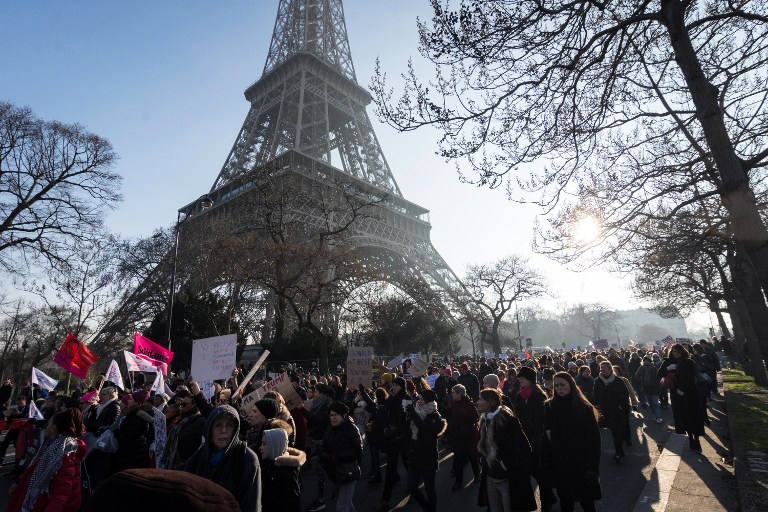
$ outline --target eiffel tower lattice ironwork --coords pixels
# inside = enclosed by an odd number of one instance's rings
[[[462,289],[460,281],[431,243],[428,210],[404,198],[385,158],[366,111],[372,99],[368,91],[358,85],[351,56],[341,0],[280,0],[275,26],[262,77],[245,90],[245,96],[251,106],[234,144],[208,195],[218,208],[234,198],[248,193],[250,176],[259,168],[278,168],[317,180],[318,176],[328,178],[328,183],[350,184],[361,193],[386,198],[379,206],[379,215],[356,222],[351,240],[369,268],[376,268],[381,280],[397,284],[415,278],[443,297],[450,296],[440,292]],[[186,218],[201,212],[195,202],[179,210]],[[312,212],[307,210],[302,216],[311,222]]]

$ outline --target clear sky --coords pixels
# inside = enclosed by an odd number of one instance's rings
[[[3,0],[0,4],[0,99],[31,107],[41,118],[78,123],[111,141],[120,157],[116,169],[123,177],[123,201],[107,220],[109,228],[128,237],[148,236],[155,228],[174,223],[177,209],[210,190],[249,109],[242,91],[261,76],[279,0],[227,0],[222,2],[182,0],[116,2],[99,0],[46,1]],[[618,308],[635,307],[628,290],[629,278],[601,271],[572,272],[544,257],[531,254],[530,243],[537,209],[508,202],[504,189],[490,190],[460,183],[454,165],[434,156],[437,132],[423,131],[401,135],[377,120],[370,107],[369,114],[389,164],[406,198],[431,210],[433,244],[460,277],[467,264],[490,261],[512,253],[526,255],[547,274],[558,297],[543,304],[550,307],[557,302],[603,302]],[[377,55],[381,58],[383,70],[392,78],[400,75],[409,56],[417,56],[416,17],[430,17],[428,0],[345,0],[344,5],[352,53],[359,84],[369,86]]]

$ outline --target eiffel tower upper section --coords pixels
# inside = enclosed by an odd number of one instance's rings
[[[251,107],[234,145],[212,189],[216,189],[289,151],[295,151],[323,163],[340,169],[348,175],[393,196],[403,198],[379,144],[365,109],[371,101],[371,95],[357,83],[351,56],[341,0],[280,0],[275,26],[262,77],[244,92]]]

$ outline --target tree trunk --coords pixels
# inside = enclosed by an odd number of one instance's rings
[[[743,327],[744,327],[749,357],[749,365],[756,382],[762,385],[768,384],[768,378],[763,360],[763,355],[768,352],[768,309],[754,273],[751,269],[748,261],[737,252],[729,251],[728,258],[732,276],[732,290],[735,304]]]
[[[721,334],[727,338],[731,338],[732,335],[724,319],[722,312],[719,307],[713,311],[716,315],[716,316],[720,330],[721,330]]]
[[[738,243],[742,245],[754,267],[758,282],[763,291],[768,292],[768,230],[762,221],[753,190],[750,186],[747,174],[733,146],[725,125],[723,112],[720,107],[718,90],[705,75],[685,25],[685,8],[690,3],[679,0],[662,0],[660,12],[669,35],[674,52],[675,60],[682,72],[695,107],[697,116],[720,178],[719,192],[723,205],[728,212],[731,228]]]

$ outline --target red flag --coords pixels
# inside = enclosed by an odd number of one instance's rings
[[[531,357],[530,351],[527,349],[523,352],[525,353],[525,357],[526,359],[530,359]]]
[[[85,378],[89,367],[100,359],[99,357],[90,351],[83,343],[70,333],[68,333],[66,340],[59,349],[53,361],[72,374],[80,378]]]
[[[134,354],[145,356],[146,359],[163,363],[170,364],[173,358],[174,353],[166,348],[135,332],[134,339]]]

